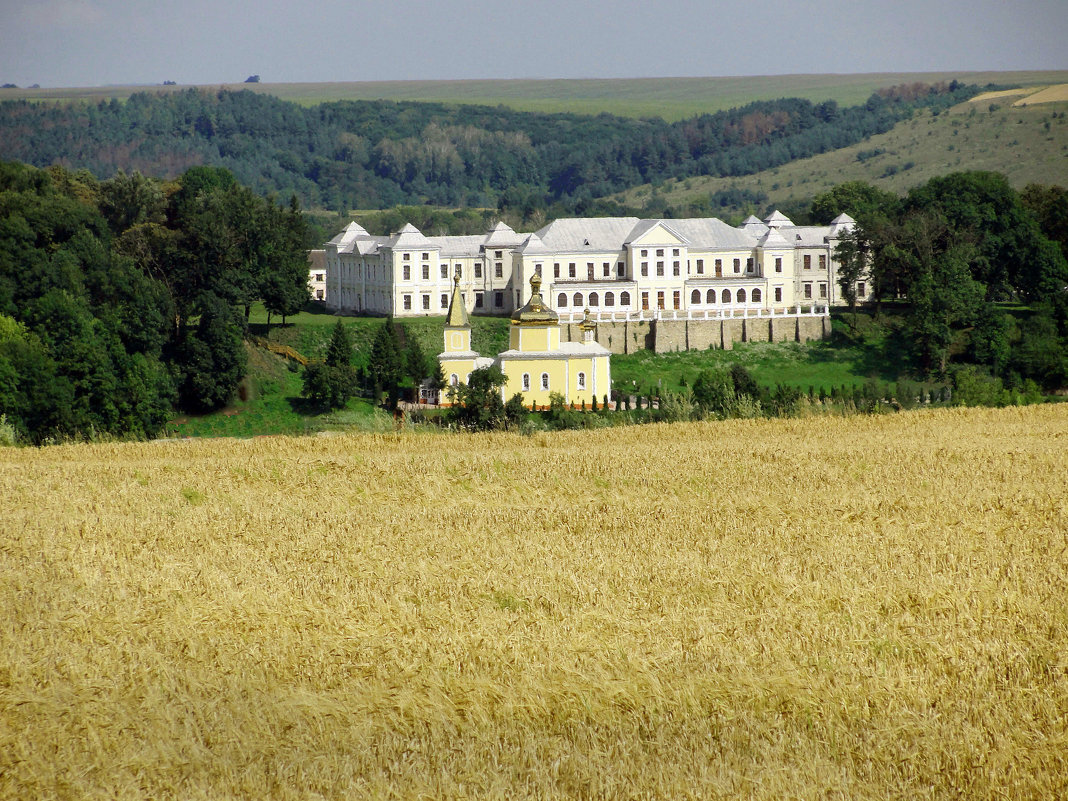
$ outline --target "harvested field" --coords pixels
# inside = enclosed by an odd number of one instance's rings
[[[1047,103],[1064,102],[1068,101],[1068,83],[1051,86],[1029,95],[1017,101],[1012,105],[1016,106],[1035,105]]]
[[[398,434],[64,446],[0,451],[0,798],[715,798],[1065,798],[1068,790],[1068,405],[998,410],[939,410],[882,417],[726,422],[533,435]]]

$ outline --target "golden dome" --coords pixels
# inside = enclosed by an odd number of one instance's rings
[[[527,304],[512,314],[511,319],[513,325],[536,325],[559,324],[559,315],[545,304],[540,291],[541,278],[537,273],[530,278],[531,296]]]

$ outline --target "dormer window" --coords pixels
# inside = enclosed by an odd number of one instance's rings
[[[584,239],[584,243],[583,241],[584,246],[589,246],[590,244],[588,239]]]

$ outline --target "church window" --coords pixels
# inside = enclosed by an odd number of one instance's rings
[[[585,390],[586,386],[585,373],[580,371],[577,375],[577,390]]]
[[[522,376],[522,391],[527,392],[530,390],[530,377],[529,373],[524,373]]]
[[[737,292],[737,303],[746,303],[746,291],[743,289],[739,289]]]
[[[691,304],[699,304],[701,301],[701,294],[699,290],[696,289],[692,291],[690,300]]]
[[[761,291],[758,287],[757,289],[753,289],[751,298],[753,303],[759,303],[762,299],[762,295]]]
[[[548,391],[550,386],[549,381],[549,377],[548,373],[542,373],[541,378],[541,387],[543,391]]]
[[[567,297],[565,293],[559,293],[557,301],[557,305],[562,308],[567,306]]]
[[[450,374],[450,385],[455,387],[459,383],[457,374]]]
[[[605,295],[605,307],[613,307],[615,304],[614,292],[607,292]]]
[[[631,301],[630,297],[629,292],[623,291],[620,296],[620,305],[626,307],[630,305]]]
[[[575,293],[573,297],[573,305],[578,308],[582,308],[582,295],[579,293]]]
[[[591,292],[588,298],[588,305],[591,307],[595,307],[599,306],[599,297],[597,292]]]

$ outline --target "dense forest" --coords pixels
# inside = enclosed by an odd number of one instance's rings
[[[123,102],[52,104],[11,101],[0,103],[0,156],[41,167],[54,164],[86,169],[105,179],[121,170],[172,179],[194,165],[223,166],[255,192],[297,196],[304,206],[334,210],[383,209],[403,204],[513,209],[522,216],[562,201],[571,213],[591,213],[590,201],[635,185],[696,175],[729,176],[748,174],[855,143],[885,131],[920,108],[945,109],[974,95],[979,88],[954,83],[943,85],[916,84],[880,90],[863,105],[841,108],[833,101],[815,104],[802,98],[763,101],[670,124],[661,119],[520,112],[498,107],[384,101],[330,102],[307,108],[258,93],[196,90],[164,94],[140,93]]]
[[[244,331],[249,305],[260,300],[277,315],[294,314],[308,302],[305,221],[295,198],[288,206],[260,197],[218,167],[195,167],[168,183],[121,172],[102,182],[83,170],[74,174],[58,166],[46,170],[0,161],[0,413],[21,440],[38,443],[50,438],[154,435],[176,410],[204,411],[217,408],[231,399],[245,371]]]

